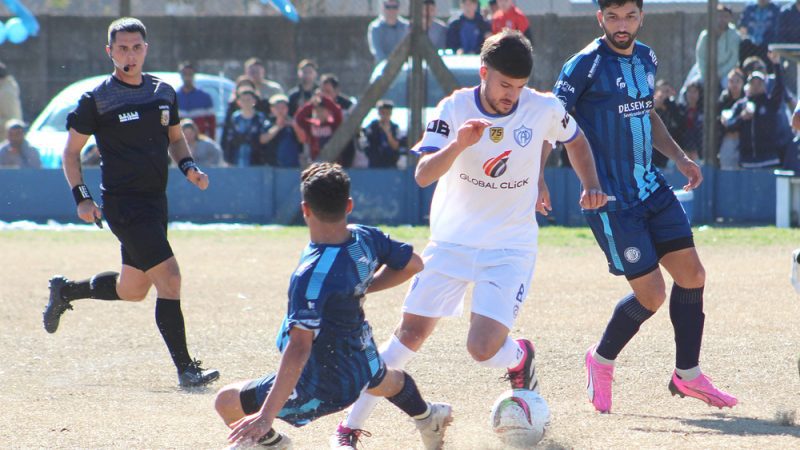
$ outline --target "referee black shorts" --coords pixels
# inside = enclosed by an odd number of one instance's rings
[[[103,214],[111,230],[121,243],[121,249],[122,263],[143,271],[147,271],[174,255],[167,238],[167,227],[168,217],[166,196],[151,197],[130,195],[121,196],[105,194],[103,198]]]

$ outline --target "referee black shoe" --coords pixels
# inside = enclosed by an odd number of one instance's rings
[[[55,333],[58,328],[61,315],[67,310],[73,309],[69,302],[63,299],[61,292],[64,286],[67,282],[66,278],[60,275],[56,275],[49,280],[49,291],[50,289],[49,301],[43,314],[43,321],[45,330],[49,333]]]
[[[215,369],[203,369],[201,366],[202,362],[198,360],[193,360],[190,364],[183,372],[179,373],[179,383],[180,387],[198,387],[207,385],[217,380],[220,375],[219,371]]]

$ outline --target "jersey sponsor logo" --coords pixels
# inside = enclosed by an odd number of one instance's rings
[[[658,60],[653,50],[651,49],[649,53],[649,57],[650,56],[653,63],[653,64],[657,66],[658,64]]]
[[[624,115],[622,116],[626,118],[633,117],[643,115],[649,112],[653,107],[653,100],[640,100],[636,101],[618,105],[618,113]]]
[[[432,132],[443,135],[443,136],[448,137],[450,133],[450,126],[443,120],[436,119],[429,122],[426,129],[427,132]]]
[[[575,88],[570,85],[567,80],[560,80],[556,83],[555,88],[557,90],[559,90],[564,92],[575,93]]]
[[[561,102],[565,109],[567,106],[567,101],[566,96],[562,95],[558,95],[557,97]]]
[[[527,186],[530,182],[530,178],[526,178],[521,180],[506,181],[499,183],[492,181],[487,181],[472,177],[465,173],[461,173],[459,176],[461,180],[466,181],[478,187],[495,190],[511,190]]]
[[[627,88],[627,84],[623,81],[623,77],[618,77],[616,80],[616,84],[619,89],[622,90],[626,90]]]
[[[532,139],[532,130],[523,125],[519,128],[515,129],[513,133],[514,138],[517,144],[523,147],[527,146]]]
[[[121,123],[129,122],[130,121],[139,120],[139,115],[138,111],[132,111],[134,112],[130,112],[122,113],[118,115],[119,121]]]
[[[489,130],[489,134],[490,138],[494,143],[498,143],[503,139],[504,135],[504,128],[502,127],[491,127]]]
[[[630,263],[635,263],[639,261],[641,257],[641,251],[636,247],[629,247],[625,249],[624,254],[625,259]]]
[[[483,169],[485,174],[493,178],[497,178],[501,176],[505,173],[507,169],[507,165],[509,157],[511,150],[507,150],[499,155],[488,160],[483,164]]]
[[[160,122],[162,126],[167,126],[169,123],[169,111],[167,110],[162,110],[161,113]]]

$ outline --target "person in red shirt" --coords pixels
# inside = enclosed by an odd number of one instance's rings
[[[343,121],[343,114],[341,108],[331,99],[317,92],[309,101],[298,110],[295,119],[298,125],[302,128],[305,133],[304,143],[308,144],[310,152],[310,159],[312,162],[318,159],[320,151]]]
[[[495,34],[506,28],[517,30],[523,33],[528,39],[532,41],[529,26],[529,21],[523,12],[514,4],[514,0],[497,0],[497,4],[498,8],[492,16],[492,33]]]

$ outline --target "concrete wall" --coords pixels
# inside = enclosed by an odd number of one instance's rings
[[[266,60],[268,75],[288,88],[294,83],[296,62],[310,56],[318,61],[322,72],[333,72],[339,75],[344,93],[358,96],[366,86],[373,66],[366,42],[366,29],[371,17],[357,17],[311,17],[296,25],[277,17],[148,17],[145,21],[148,28],[150,47],[146,68],[150,70],[174,70],[180,60],[188,59],[196,61],[201,71],[224,74],[232,78],[240,74],[242,61],[252,55]],[[88,76],[109,72],[111,65],[104,51],[107,25],[113,19],[106,17],[40,16],[41,34],[19,45],[3,44],[0,56],[21,85],[25,118],[31,121],[53,96],[69,83]],[[534,85],[541,89],[550,89],[564,61],[600,33],[592,15],[567,17],[550,14],[530,17],[534,32],[535,59]],[[679,84],[693,63],[695,41],[704,24],[704,16],[696,13],[649,14],[640,38],[654,47],[660,59],[660,76]]]
[[[185,180],[177,169],[171,169],[168,187],[170,219],[180,221],[215,222],[274,223],[284,224],[301,223],[299,212],[299,172],[293,169],[251,168],[207,169],[211,182],[207,191],[201,192]],[[721,171],[705,166],[704,182],[694,194],[691,219],[693,224],[712,223],[774,225],[776,200],[775,178],[771,171]],[[412,171],[355,169],[349,171],[352,179],[352,196],[356,205],[351,221],[369,224],[427,224],[433,188],[421,189],[414,183]],[[55,169],[33,170],[0,169],[0,221],[32,220],[38,222],[53,220],[60,222],[76,222],[75,207],[61,171]],[[573,170],[564,168],[548,168],[545,173],[552,199],[553,211],[547,218],[539,217],[539,223],[572,226],[586,226],[577,204],[581,187]],[[85,183],[99,200],[100,174],[98,168],[85,168]],[[686,179],[672,169],[664,174],[674,186],[682,187]]]

